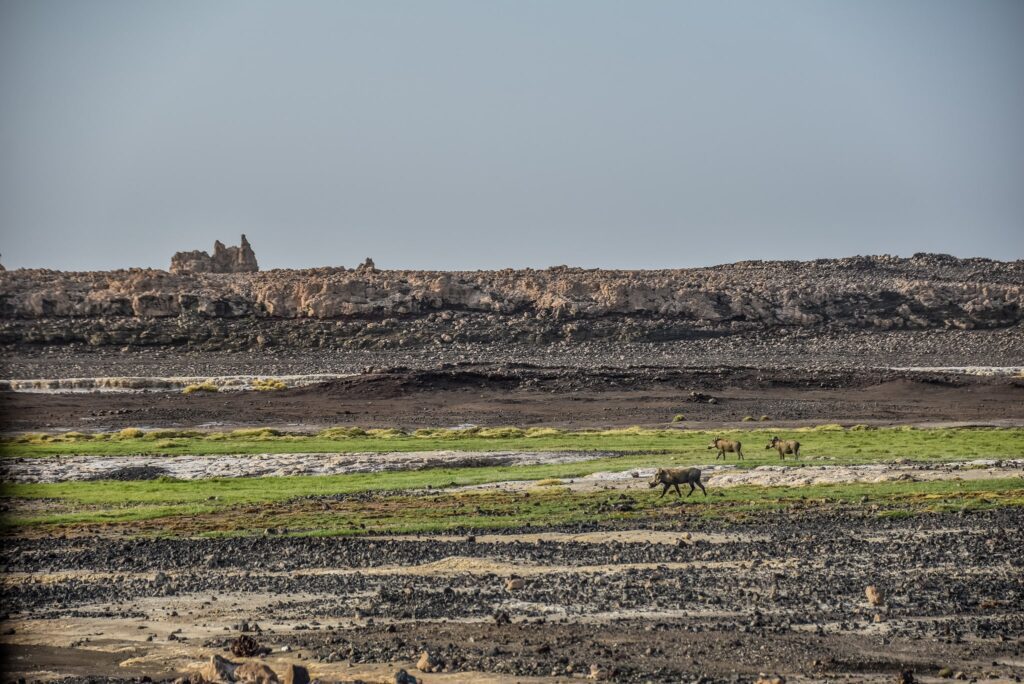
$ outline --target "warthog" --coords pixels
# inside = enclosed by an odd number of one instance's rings
[[[690,496],[694,491],[696,486],[700,488],[706,497],[706,490],[701,481],[701,471],[696,468],[680,468],[678,469],[659,469],[649,483],[649,488],[654,488],[659,484],[663,484],[663,491],[659,498],[663,497],[671,486],[675,488],[677,495],[682,498],[679,484],[689,484],[690,490],[686,496]]]
[[[775,435],[769,444],[765,446],[765,450],[774,449],[778,451],[780,459],[784,459],[785,454],[791,454],[796,457],[799,457],[800,442],[793,440],[781,440]]]
[[[726,452],[738,454],[738,460],[743,460],[742,445],[740,441],[728,440],[721,438],[716,438],[708,445],[707,449],[717,449],[716,461],[719,457],[724,460]]]

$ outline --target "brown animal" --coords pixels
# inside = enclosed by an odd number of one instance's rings
[[[778,451],[780,459],[784,460],[785,454],[791,454],[795,457],[799,457],[800,442],[793,440],[780,440],[777,436],[773,436],[772,440],[765,448],[766,450],[770,449],[774,449]]]
[[[726,452],[731,453],[736,453],[739,460],[744,460],[742,449],[742,445],[740,441],[728,440],[721,438],[716,438],[708,445],[707,449],[717,449],[716,461],[719,458],[725,459]]]
[[[682,498],[679,484],[689,484],[690,490],[686,496],[690,496],[694,491],[696,486],[700,488],[706,497],[706,490],[701,482],[701,471],[696,468],[680,468],[678,469],[659,469],[649,483],[649,488],[654,488],[659,484],[663,484],[663,491],[659,498],[663,497],[671,486],[675,488],[677,495]]]

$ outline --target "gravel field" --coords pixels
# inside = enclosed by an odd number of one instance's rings
[[[798,367],[807,369],[976,366],[1024,366],[1024,327],[1019,325],[995,330],[875,331],[789,327],[765,332],[695,335],[692,339],[643,342],[572,341],[548,344],[459,342],[405,350],[351,349],[304,350],[285,347],[234,351],[191,350],[187,347],[121,348],[64,345],[10,346],[2,356],[3,377],[10,379],[143,376],[187,376],[347,374],[386,368],[434,369],[449,363],[505,364],[518,363],[538,366],[590,369],[603,367],[626,368],[633,366],[711,366]]]
[[[1012,681],[1024,674],[1024,575],[1020,553],[1024,519],[1019,508],[967,515],[945,514],[895,519],[845,513],[772,514],[742,525],[723,525],[681,514],[665,518],[654,532],[645,529],[590,533],[584,525],[542,538],[510,531],[499,544],[490,537],[439,536],[428,539],[260,538],[190,540],[79,538],[10,541],[3,587],[9,657],[28,652],[41,661],[21,673],[33,679],[49,666],[41,648],[58,649],[63,659],[98,664],[106,653],[124,665],[91,673],[121,679],[190,669],[216,652],[231,658],[227,647],[243,630],[274,651],[268,663],[301,662],[315,676],[338,681],[404,667],[430,682],[436,679],[413,668],[424,650],[451,675],[435,681],[481,681],[481,672],[493,677],[600,675],[613,682],[752,681],[759,672],[782,673],[794,681],[834,679],[891,682],[900,670],[911,670],[924,682],[948,669],[969,678]],[[868,586],[877,588],[874,604],[865,594]]]

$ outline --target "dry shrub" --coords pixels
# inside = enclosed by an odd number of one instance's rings
[[[286,385],[282,380],[271,378],[266,378],[264,379],[256,379],[252,381],[251,386],[253,390],[260,391],[277,391],[286,389]]]
[[[185,386],[182,390],[182,394],[190,394],[198,392],[218,392],[219,388],[211,382],[206,382],[199,384],[192,384]]]

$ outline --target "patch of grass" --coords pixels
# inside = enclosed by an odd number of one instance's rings
[[[479,430],[474,436],[486,439],[517,439],[525,437],[526,434],[524,430],[513,427],[500,427],[496,428],[487,428]]]
[[[317,437],[328,440],[334,440],[349,439],[357,437],[365,437],[367,433],[363,428],[357,427],[336,427],[326,429],[318,433]]]
[[[270,428],[257,428],[255,429],[238,429],[234,430],[229,433],[229,438],[251,439],[264,440],[282,436],[282,432],[278,430]]]
[[[684,414],[678,414],[674,415],[671,421],[673,423],[677,423],[684,422],[686,419]]]
[[[282,380],[271,378],[256,378],[251,383],[251,389],[258,391],[277,391],[286,389],[286,385]]]
[[[983,510],[1003,506],[1024,506],[1024,483],[1019,478],[961,481],[893,482],[793,487],[737,487],[711,491],[709,497],[662,498],[645,487],[621,491],[573,492],[561,487],[534,488],[528,491],[470,490],[333,499],[332,494],[354,491],[368,484],[362,475],[325,478],[294,477],[190,482],[66,483],[45,493],[58,496],[37,501],[20,512],[17,500],[3,523],[10,531],[59,528],[178,536],[256,534],[269,527],[282,527],[301,535],[347,535],[371,533],[401,533],[555,526],[569,523],[626,520],[670,523],[681,515],[695,515],[707,518],[741,519],[767,511],[786,510],[797,516],[801,511],[851,507],[880,516],[908,516],[933,512]],[[42,485],[18,485],[22,493],[43,494]],[[129,490],[124,497],[107,498],[126,485]],[[171,503],[164,498],[171,490],[181,499]],[[859,502],[870,496],[870,508]]]
[[[197,384],[189,384],[182,389],[182,394],[191,394],[197,392],[218,392],[219,388],[212,383],[208,382]]]
[[[63,454],[126,455],[164,453],[203,455],[207,454],[396,452],[440,450],[473,451],[555,451],[658,452],[658,457],[628,458],[621,467],[696,465],[712,462],[706,446],[714,436],[741,439],[747,448],[747,459],[736,464],[740,467],[752,467],[771,462],[771,455],[756,447],[766,444],[775,433],[782,439],[798,435],[802,445],[800,457],[786,463],[791,464],[854,464],[900,459],[937,461],[985,458],[1024,458],[1024,428],[945,428],[905,430],[897,428],[847,429],[829,425],[815,428],[724,430],[714,432],[679,429],[645,429],[637,427],[612,430],[567,432],[549,428],[503,428],[451,430],[419,430],[411,434],[399,429],[330,428],[315,434],[284,433],[268,429],[237,430],[229,432],[203,432],[192,430],[156,430],[144,432],[133,427],[118,433],[66,433],[62,436],[33,433],[0,440],[0,457],[45,457]],[[155,446],[157,441],[173,440],[171,445]]]

